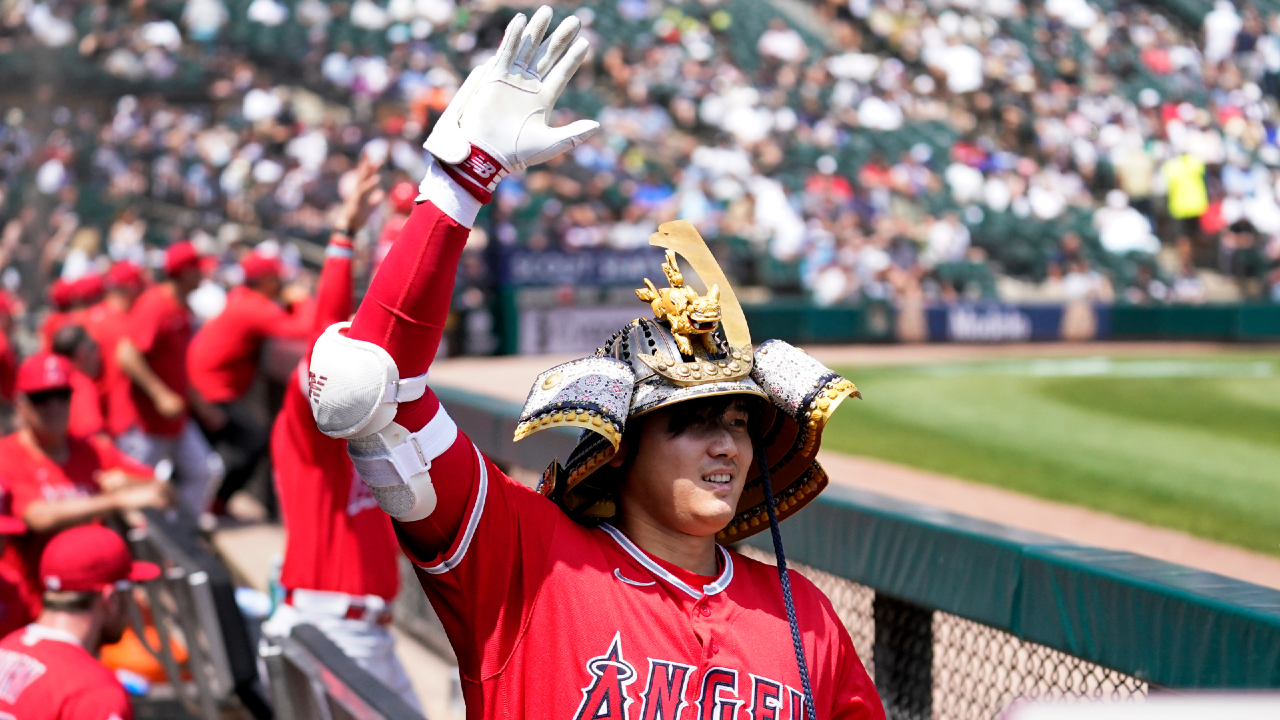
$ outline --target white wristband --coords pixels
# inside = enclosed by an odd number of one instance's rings
[[[464,227],[471,228],[474,224],[478,213],[482,205],[477,199],[464,189],[440,167],[434,157],[428,156],[431,161],[426,174],[419,187],[418,202],[430,201],[443,212]]]

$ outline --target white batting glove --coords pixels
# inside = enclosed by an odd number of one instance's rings
[[[482,203],[488,202],[499,180],[511,172],[546,161],[579,144],[599,130],[599,122],[583,119],[562,127],[549,127],[548,120],[553,107],[590,49],[586,40],[577,38],[581,22],[571,15],[544,41],[552,16],[552,9],[543,5],[529,21],[520,13],[510,22],[494,58],[472,71],[433,129],[423,147],[437,159],[444,170]]]

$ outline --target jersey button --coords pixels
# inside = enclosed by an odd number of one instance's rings
[[[713,640],[709,643],[708,649],[711,655],[717,655],[720,649],[717,643]]]
[[[699,606],[699,611],[702,616],[707,617],[711,616],[711,610],[708,605],[704,603]]]

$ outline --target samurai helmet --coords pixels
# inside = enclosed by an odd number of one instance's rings
[[[767,340],[754,348],[744,314],[727,279],[701,237],[688,221],[665,222],[650,238],[650,244],[667,249],[663,269],[669,287],[659,288],[647,279],[636,295],[651,306],[653,318],[637,318],[616,332],[593,355],[553,367],[538,376],[522,410],[514,440],[554,426],[580,428],[580,439],[564,466],[554,459],[543,475],[538,489],[580,522],[604,521],[617,515],[616,481],[595,474],[617,453],[627,422],[653,410],[693,399],[727,395],[752,396],[763,399],[756,459],[732,521],[716,537],[722,543],[735,543],[769,526],[758,463],[766,463],[779,520],[800,510],[828,485],[828,478],[815,459],[825,423],[845,397],[858,394],[854,385],[796,347],[779,340]],[[704,296],[684,282],[676,255],[683,256],[709,290]]]

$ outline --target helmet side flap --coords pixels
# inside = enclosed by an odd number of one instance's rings
[[[553,427],[574,427],[599,435],[607,440],[615,452],[624,431],[635,382],[630,366],[614,358],[594,356],[571,361],[554,367],[538,375],[523,408],[514,438],[517,441],[536,432]]]

